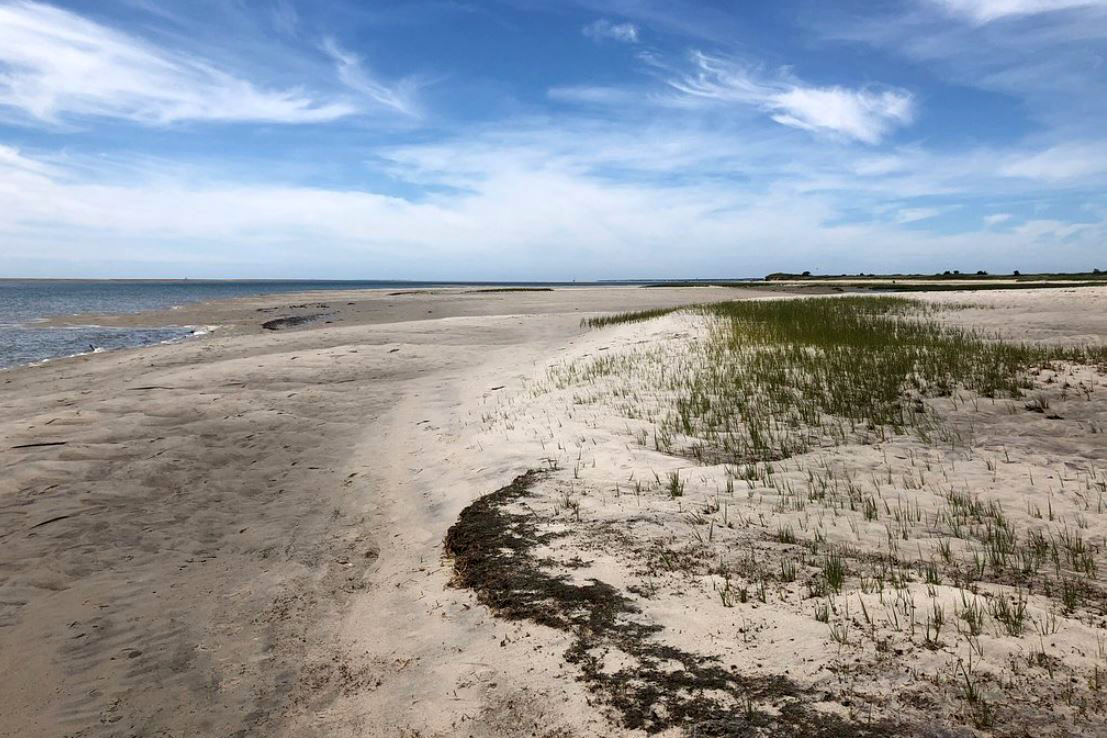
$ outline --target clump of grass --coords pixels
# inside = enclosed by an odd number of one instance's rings
[[[591,328],[600,328],[615,325],[640,322],[664,316],[683,308],[660,308],[625,312],[585,319],[581,321],[582,325]]]
[[[1060,599],[1063,611],[1066,615],[1070,615],[1075,612],[1083,604],[1084,598],[1084,588],[1077,579],[1064,576],[1060,576],[1058,580]]]
[[[965,624],[965,632],[970,636],[978,636],[983,632],[985,619],[985,609],[978,601],[975,597],[968,599],[962,593],[963,607],[956,610],[956,614]]]
[[[845,564],[842,556],[837,554],[826,555],[822,568],[822,572],[829,587],[836,593],[840,593],[845,579]]]
[[[959,659],[958,664],[964,684],[964,698],[970,710],[970,714],[974,725],[979,729],[985,729],[991,727],[995,721],[995,714],[994,709],[987,700],[980,684],[980,680],[974,671],[970,660],[967,668]]]
[[[668,489],[671,498],[683,497],[685,486],[685,482],[680,479],[679,472],[675,471],[668,474]]]
[[[781,560],[780,564],[781,572],[781,581],[787,583],[794,582],[796,579],[798,566],[794,560],[789,559],[787,560]]]
[[[997,595],[991,602],[989,606],[989,612],[994,619],[1003,625],[1007,634],[1014,637],[1021,636],[1026,618],[1026,600],[1020,591],[1017,598],[1013,601],[1004,594]]]

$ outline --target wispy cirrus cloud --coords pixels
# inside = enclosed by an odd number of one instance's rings
[[[1010,155],[999,167],[1000,173],[1008,177],[1055,181],[1072,181],[1107,173],[1107,141],[1070,141],[1045,148]]]
[[[870,144],[878,143],[895,129],[912,123],[915,113],[914,97],[910,92],[896,88],[852,88],[837,86],[822,87],[806,84],[784,72],[771,77],[760,74],[752,68],[729,59],[694,51],[692,59],[695,68],[692,72],[668,79],[671,86],[691,98],[722,103],[735,103],[760,108],[779,124],[819,132],[830,132]]]
[[[1099,123],[1107,112],[1107,79],[1102,72],[1102,61],[1107,50],[1107,0],[912,0],[910,12],[880,11],[862,16],[829,13],[808,19],[809,28],[826,38],[861,42],[914,63],[954,84],[998,93],[1020,104],[1013,114],[1027,117],[1027,121],[1064,131],[1058,138],[1091,135],[1103,127]]]
[[[940,7],[952,15],[962,17],[976,23],[983,24],[1002,19],[1080,8],[1104,7],[1103,0],[925,0]]]
[[[6,183],[13,181],[16,176],[56,177],[60,175],[60,170],[46,162],[25,156],[20,150],[14,147],[0,144],[0,174],[6,175],[0,181]]]
[[[644,102],[648,102],[639,91],[629,87],[594,85],[566,85],[553,87],[547,89],[547,97],[553,100],[580,105],[591,105],[604,107],[640,105]]]
[[[894,220],[896,223],[905,224],[931,219],[943,213],[941,208],[920,207],[918,208],[906,208],[898,210],[894,215]]]
[[[70,11],[38,2],[0,2],[0,107],[25,118],[57,124],[73,119],[93,117],[122,119],[149,125],[164,125],[184,121],[263,122],[294,124],[326,122],[354,114],[361,110],[355,102],[337,96],[314,94],[298,87],[278,89],[267,88],[194,55],[164,49],[131,34],[115,30]],[[391,108],[397,104],[382,93],[376,101]]]
[[[639,39],[639,28],[634,24],[629,22],[615,23],[607,19],[599,19],[585,26],[581,31],[584,35],[597,41],[606,39],[626,43],[637,43]]]
[[[335,61],[340,80],[352,90],[364,96],[377,105],[410,116],[415,116],[419,114],[415,95],[422,84],[414,78],[407,78],[391,85],[381,82],[369,73],[359,56],[340,47],[334,39],[329,37],[323,40],[322,50]]]

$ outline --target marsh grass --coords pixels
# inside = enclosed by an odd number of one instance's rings
[[[781,561],[780,582],[802,581],[811,597],[838,594],[857,581],[865,593],[916,581],[935,597],[940,588],[1015,587],[1013,594],[953,608],[957,629],[973,639],[981,634],[986,619],[1012,638],[1024,631],[1028,611],[1020,587],[1052,595],[1066,615],[1079,611],[1097,598],[1087,581],[1095,578],[1102,545],[1082,534],[1085,518],[1055,519],[1051,498],[1046,500],[1048,525],[1040,511],[1031,525],[967,484],[953,484],[941,456],[910,454],[909,465],[895,472],[887,460],[866,478],[854,478],[844,466],[805,462],[786,474],[787,459],[834,446],[879,443],[912,433],[925,449],[949,446],[957,455],[973,457],[973,433],[964,431],[966,413],[946,413],[949,405],[975,411],[987,400],[1017,408],[1021,396],[1042,396],[1043,376],[1059,374],[1065,364],[1104,364],[1107,348],[1043,346],[1009,341],[952,325],[934,311],[950,308],[889,295],[726,302],[688,308],[687,325],[643,348],[609,353],[563,367],[550,376],[558,387],[575,387],[574,403],[597,401],[585,388],[592,386],[623,416],[646,422],[639,444],[665,453],[692,457],[706,465],[724,465],[727,496],[734,497],[736,482],[748,486],[749,505],[770,504],[763,513],[733,516],[744,527],[756,518],[784,555],[801,554],[823,563],[802,576],[804,559],[794,572]],[[867,527],[885,530],[886,551],[860,558],[849,546],[827,546],[821,515],[844,516],[852,537],[861,542]],[[675,311],[664,309],[619,314],[585,321],[596,327],[645,321]],[[655,485],[674,501],[684,495],[684,480],[674,473]],[[981,458],[995,485],[1001,461],[1012,463],[1006,448],[1002,456]],[[1087,481],[1085,497],[1104,492]],[[913,629],[913,604],[902,611]],[[943,625],[932,618],[930,628],[936,632]]]
[[[739,464],[778,460],[830,445],[877,440],[912,430],[925,437],[959,440],[927,416],[924,399],[964,391],[983,398],[1015,398],[1034,385],[1029,371],[1063,361],[1083,363],[1107,361],[1107,348],[1040,346],[1006,341],[942,323],[931,316],[924,302],[896,297],[855,297],[723,302],[691,308],[711,318],[708,334],[684,372],[670,372],[665,379],[676,400],[659,437],[673,445],[672,433],[693,440],[684,451],[703,461]],[[640,321],[670,314],[671,308],[603,316],[585,321],[592,328]],[[619,370],[613,362],[592,367],[597,376]]]
[[[609,326],[640,322],[657,318],[670,314],[680,309],[674,307],[624,312],[585,319],[581,321],[582,326],[593,328],[601,328]]]

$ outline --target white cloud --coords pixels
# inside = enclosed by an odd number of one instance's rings
[[[409,78],[391,86],[378,81],[366,71],[359,56],[343,49],[332,38],[326,38],[323,43],[322,48],[336,63],[341,81],[353,90],[367,97],[373,102],[382,106],[407,115],[417,115],[417,107],[415,101],[415,93],[420,85],[414,80]]]
[[[138,38],[107,27],[66,10],[34,2],[0,2],[0,105],[39,120],[57,123],[70,116],[114,117],[154,125],[186,121],[259,121],[295,124],[328,121],[355,113],[358,109],[348,101],[318,98],[300,89],[266,89],[193,56],[163,50]]]
[[[823,88],[795,87],[786,92],[775,94],[767,104],[774,112],[773,119],[781,123],[811,130],[828,129],[870,143],[876,143],[893,128],[909,123],[913,117],[913,99],[909,94],[898,90],[871,91],[867,90],[851,90],[838,87]]]
[[[639,39],[639,29],[635,24],[627,22],[619,23],[614,23],[606,19],[600,19],[582,28],[582,34],[597,41],[607,39],[628,43],[637,43]]]
[[[547,90],[547,96],[552,99],[572,103],[614,106],[641,102],[642,96],[631,89],[611,86],[572,85],[553,87]]]
[[[1098,136],[1107,112],[1107,75],[1103,74],[1104,41],[1107,37],[1107,0],[1091,2],[1033,2],[1029,0],[987,1],[953,0],[914,0],[916,10],[907,13],[897,8],[862,15],[825,13],[810,21],[813,32],[836,40],[867,43],[897,57],[904,57],[950,83],[1001,93],[1004,97],[993,100],[1000,105],[1010,105],[1008,111],[990,113],[1012,120],[1015,126],[1028,123],[1059,130],[1058,140],[1080,136]]]
[[[1101,0],[926,0],[932,4],[936,4],[952,15],[963,17],[977,23],[983,24],[1002,19],[1080,8],[1102,7],[1106,4]]]
[[[60,176],[60,171],[47,163],[24,156],[17,148],[0,144],[0,172],[4,172],[12,176],[38,175],[43,176]]]
[[[1034,219],[1026,222],[1014,228],[1012,232],[1015,236],[1021,237],[1025,243],[1031,244],[1046,245],[1052,248],[1059,248],[1068,241],[1081,236],[1104,237],[1104,223],[1077,223],[1048,219]],[[1100,252],[1095,255],[1100,258]]]
[[[904,171],[907,167],[908,163],[903,156],[895,155],[886,155],[858,160],[854,165],[852,171],[859,176],[882,176]]]
[[[1030,153],[1011,155],[1000,165],[999,171],[1003,176],[1028,179],[1053,181],[1072,180],[1107,173],[1107,143],[1091,142],[1068,142]]]
[[[927,208],[905,208],[897,211],[894,218],[895,222],[903,224],[915,222],[930,219],[940,214],[944,211],[939,208]]]
[[[696,52],[692,57],[697,71],[669,80],[670,84],[682,93],[697,99],[752,105],[766,112],[778,123],[811,131],[831,132],[870,144],[878,143],[894,129],[908,124],[913,120],[915,112],[914,98],[908,91],[892,88],[879,89],[873,88],[818,87],[807,85],[785,74],[772,78],[757,74],[754,70],[727,59]]]
[[[990,227],[998,225],[1007,221],[1013,217],[1011,213],[996,213],[985,216],[983,220],[986,225]]]

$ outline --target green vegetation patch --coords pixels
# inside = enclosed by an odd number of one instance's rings
[[[599,328],[616,325],[640,322],[665,316],[683,308],[663,308],[634,311],[612,314],[583,320],[581,324],[591,328]]]
[[[731,463],[778,460],[822,446],[851,442],[868,436],[913,429],[924,434],[935,431],[922,399],[967,390],[984,397],[1018,397],[1031,386],[1030,369],[1060,361],[1092,363],[1107,362],[1107,347],[1058,347],[1009,342],[934,320],[925,302],[895,297],[867,296],[862,297],[722,302],[694,308],[712,318],[707,338],[681,372],[667,372],[666,383],[676,400],[664,430],[697,440],[692,451],[698,458]],[[672,311],[655,310],[609,316],[588,321],[593,327],[651,319]]]

